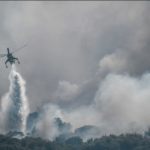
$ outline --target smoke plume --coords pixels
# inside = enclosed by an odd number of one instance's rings
[[[94,138],[99,137],[105,134],[110,134],[133,133],[139,133],[143,134],[145,130],[146,131],[150,124],[149,114],[150,106],[150,99],[149,101],[150,93],[150,73],[147,72],[140,77],[136,77],[125,74],[124,75],[111,73],[107,75],[101,83],[100,82],[99,88],[96,93],[92,104],[88,106],[80,106],[69,109],[59,107],[58,105],[47,104],[42,108],[44,111],[37,127],[38,131],[38,136],[45,138],[53,139],[60,134],[61,134],[54,125],[52,119],[58,117],[62,120],[71,124],[72,126],[72,132],[77,131],[74,129],[81,127],[89,125],[97,126],[100,130],[94,129],[90,130],[86,135],[84,135],[83,139],[86,140],[90,138]],[[69,88],[68,90],[63,90],[68,94]],[[71,90],[70,94],[74,94]],[[65,95],[66,93],[62,93],[60,94]],[[70,87],[72,88],[71,84],[68,88]]]
[[[1,100],[0,119],[1,119],[0,128],[0,132],[2,133],[15,130],[18,131],[27,132],[26,127],[30,125],[31,127],[30,134],[32,137],[32,131],[34,131],[34,135],[53,140],[61,135],[61,137],[65,138],[73,136],[81,136],[85,140],[90,138],[94,138],[99,137],[105,134],[112,134],[131,133],[135,132],[143,134],[145,130],[146,131],[150,124],[149,113],[150,107],[150,103],[149,99],[150,95],[150,72],[145,72],[142,76],[138,77],[132,76],[128,74],[110,73],[102,80],[99,80],[99,85],[96,91],[94,87],[95,93],[94,99],[91,99],[91,104],[87,105],[81,105],[77,107],[74,105],[68,108],[57,105],[50,103],[43,104],[37,113],[32,114],[29,120],[27,125],[26,123],[29,112],[28,100],[25,94],[25,82],[19,73],[16,70],[14,65],[9,76],[10,84],[9,92],[4,95]],[[82,94],[84,88],[96,81],[92,80],[80,85],[72,84],[66,81],[62,81],[58,86],[58,90],[56,92],[56,100],[58,98],[64,102],[69,100],[73,98],[76,99]],[[34,121],[34,116],[36,117],[36,121]],[[61,118],[56,120],[55,118]],[[30,124],[32,121],[32,127]]]

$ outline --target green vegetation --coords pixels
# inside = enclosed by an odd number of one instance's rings
[[[57,141],[58,140],[50,141],[45,139],[37,138],[26,137],[22,139],[19,139],[13,138],[8,135],[0,135],[0,150],[150,150],[150,139],[146,137],[139,134],[122,134],[118,136],[114,135],[104,136],[100,137],[102,138],[90,139],[85,142],[79,137],[72,137],[63,142]]]

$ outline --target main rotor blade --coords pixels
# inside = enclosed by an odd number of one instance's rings
[[[7,54],[0,54],[0,58],[3,57],[7,56]]]
[[[24,47],[28,45],[27,44],[18,49],[12,52],[12,54],[15,53]]]
[[[0,56],[3,56],[8,54],[0,54]]]

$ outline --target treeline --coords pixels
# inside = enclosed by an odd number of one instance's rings
[[[13,138],[7,135],[0,135],[0,150],[150,150],[150,139],[146,137],[139,134],[122,134],[118,136],[114,135],[104,136],[100,137],[102,138],[90,139],[85,142],[79,137],[72,137],[63,142],[60,142],[60,140],[56,138],[54,141],[51,141],[39,138],[34,138],[28,137],[21,139]]]

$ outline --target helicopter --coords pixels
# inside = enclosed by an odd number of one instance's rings
[[[13,64],[15,64],[15,60],[17,60],[19,65],[21,63],[19,62],[18,58],[13,57],[12,53],[13,55],[15,53],[24,47],[28,45],[27,44],[25,45],[20,48],[16,50],[11,53],[10,54],[9,48],[7,48],[7,52],[9,53],[5,54],[0,54],[0,58],[7,56],[7,59],[5,63],[6,67],[7,68],[8,68],[7,63],[8,62],[10,62],[11,66]]]

